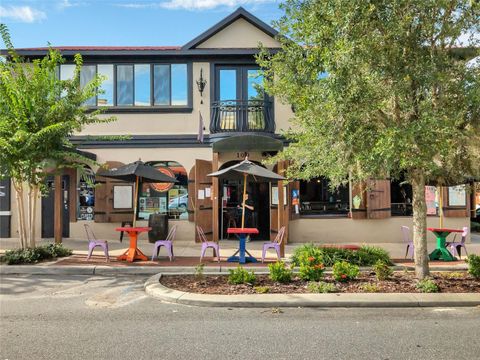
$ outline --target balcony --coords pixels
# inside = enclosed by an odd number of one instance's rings
[[[272,102],[261,100],[223,100],[213,102],[211,106],[211,114],[210,133],[237,132],[262,132],[273,133],[275,130],[275,124],[273,116]]]

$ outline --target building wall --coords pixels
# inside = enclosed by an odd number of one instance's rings
[[[398,243],[403,241],[400,226],[408,226],[411,230],[413,226],[412,217],[392,217],[387,219],[367,220],[355,220],[348,218],[301,218],[297,220],[290,221],[289,226],[289,243],[302,243],[306,242],[323,243]],[[465,226],[470,227],[470,218],[450,218],[444,217],[444,227],[448,228],[461,229]],[[427,222],[427,227],[439,227],[439,217],[428,217]],[[428,231],[427,241],[435,241],[434,235]],[[467,240],[470,243],[470,234]]]
[[[244,19],[239,19],[202,43],[197,46],[197,48],[202,48],[206,49],[215,48],[257,48],[261,42],[264,46],[274,48],[279,47],[279,42],[254,26]]]

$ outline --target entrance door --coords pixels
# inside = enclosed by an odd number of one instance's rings
[[[43,197],[41,202],[42,222],[41,234],[42,238],[54,238],[54,197],[55,191],[54,182],[54,178],[51,176],[47,178],[48,195]],[[69,238],[69,225],[70,221],[69,212],[69,185],[70,179],[69,175],[62,175],[62,201],[63,205],[62,222],[63,229],[62,230],[62,237]]]
[[[213,237],[213,216],[212,193],[212,179],[206,175],[212,172],[212,161],[201,160],[197,159],[195,163],[194,173],[195,178],[194,179],[194,188],[193,195],[190,191],[189,196],[193,199],[194,211],[194,217],[195,225],[202,227],[207,239],[211,240]],[[197,231],[195,229],[195,235],[196,243],[200,241]]]
[[[212,107],[213,114],[212,118],[214,128],[219,130],[226,131],[244,132],[251,131],[264,131],[270,129],[270,117],[268,113],[271,107],[267,105],[268,99],[262,86],[263,77],[260,73],[258,67],[252,65],[246,66],[222,66],[216,66],[216,72],[215,101]]]

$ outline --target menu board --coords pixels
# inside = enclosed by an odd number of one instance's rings
[[[459,185],[457,186],[452,186],[448,187],[448,206],[466,206],[466,192],[465,185]]]
[[[436,186],[426,186],[425,189],[425,197],[427,209],[427,215],[436,215],[437,213],[436,191]]]
[[[133,206],[132,199],[133,201],[133,195],[132,186],[128,185],[125,186],[123,185],[119,186],[114,186],[113,189],[114,196],[113,199],[113,208],[116,209],[131,209]]]

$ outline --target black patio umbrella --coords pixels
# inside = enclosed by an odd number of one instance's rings
[[[118,168],[114,168],[107,170],[101,170],[97,172],[97,175],[121,180],[128,182],[135,182],[134,212],[133,225],[134,227],[136,222],[139,181],[141,178],[143,182],[154,183],[178,183],[176,179],[165,174],[151,166],[146,164],[139,160],[139,161],[122,166]]]
[[[245,201],[247,178],[249,176],[251,176],[255,182],[269,182],[273,180],[283,180],[287,179],[283,177],[250,161],[246,158],[245,160],[239,163],[229,167],[207,175],[208,176],[221,178],[222,176],[229,175],[233,175],[240,178],[243,178],[244,185],[243,190],[242,217],[242,228],[244,228],[245,218]]]

